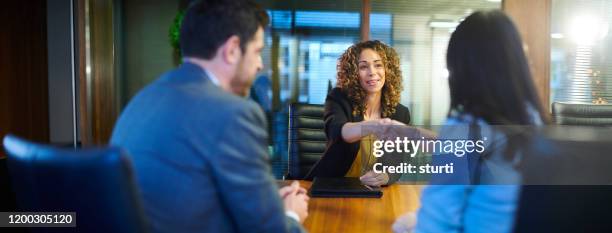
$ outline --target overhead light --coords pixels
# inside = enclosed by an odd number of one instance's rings
[[[564,37],[565,36],[561,33],[551,33],[551,38],[556,39],[563,39]]]
[[[434,28],[455,28],[460,23],[453,21],[435,20],[433,20],[429,22],[429,27]]]
[[[578,44],[585,45],[592,45],[596,41],[603,38],[607,35],[608,31],[608,23],[602,22],[596,18],[589,15],[582,15],[574,18],[571,24],[569,29],[570,35],[574,41]]]
[[[501,2],[501,0],[486,0],[489,2]]]

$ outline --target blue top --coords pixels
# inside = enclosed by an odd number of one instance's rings
[[[459,185],[435,185],[426,187],[422,194],[421,207],[418,212],[415,232],[443,232],[447,233],[458,232],[481,232],[486,233],[497,232],[501,233],[508,232],[512,232],[516,207],[520,186],[516,185],[483,185],[479,186]]]
[[[278,188],[271,174],[267,159],[267,135],[265,118],[260,108],[254,103],[226,92],[212,82],[203,69],[196,65],[185,63],[175,70],[170,71],[138,93],[124,109],[114,128],[111,144],[125,148],[129,153],[133,164],[136,180],[141,192],[145,213],[154,232],[299,232],[303,230],[298,222],[286,216],[278,192]]]
[[[481,138],[485,138],[485,148],[498,147],[482,163],[478,173],[482,183],[497,184],[501,183],[506,185],[471,185],[467,178],[462,181],[453,181],[444,185],[430,185],[423,190],[421,197],[421,207],[417,214],[417,224],[414,232],[481,232],[485,233],[496,232],[512,232],[520,185],[520,176],[511,163],[502,158],[502,150],[498,146],[506,141],[505,136],[482,120],[476,120],[465,114],[461,115],[455,114],[448,119],[439,134],[438,139],[466,139],[470,138],[468,126],[475,122],[479,126]],[[466,156],[455,160],[455,165],[460,167],[454,170],[467,171]],[[433,161],[438,160],[434,154]],[[460,175],[467,176],[467,172]]]

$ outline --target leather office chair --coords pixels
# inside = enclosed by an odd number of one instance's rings
[[[115,148],[79,150],[67,149],[61,149],[29,142],[8,134],[3,141],[4,147],[8,155],[8,165],[11,182],[17,198],[18,211],[39,212],[76,212],[76,227],[70,228],[31,228],[30,231],[51,232],[146,232],[147,227],[129,161],[122,150]]]
[[[612,130],[605,128],[570,126],[558,126],[544,129],[526,148],[527,152],[523,158],[521,167],[524,185],[522,187],[517,212],[514,232],[612,232],[612,214],[610,208],[612,201],[612,158],[609,153],[612,149]]]
[[[289,112],[288,147],[289,152],[288,171],[288,179],[303,179],[314,165],[322,156],[326,148],[327,141],[324,130],[324,122],[323,118],[324,110],[324,105],[297,103],[290,104]]]
[[[0,211],[7,211],[16,209],[16,205],[15,196],[13,190],[9,187],[11,187],[11,183],[9,179],[8,169],[7,164],[7,157],[0,157]]]
[[[612,104],[608,105],[582,104],[572,104],[568,103],[554,102],[552,105],[552,110],[553,120],[560,125],[582,125],[605,126],[612,126]]]

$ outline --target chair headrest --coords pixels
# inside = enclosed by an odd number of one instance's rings
[[[612,150],[612,130],[600,127],[576,126],[550,126],[539,131],[527,146],[521,164],[523,172],[523,184],[540,185],[605,185],[612,184],[612,172],[609,168],[612,163],[612,157],[610,157],[608,152]]]
[[[81,164],[81,166],[85,164],[97,165],[110,164],[120,164],[126,161],[117,161],[120,160],[126,160],[124,151],[118,148],[113,147],[107,148],[101,148],[81,149],[77,150],[73,148],[58,148],[51,146],[31,142],[13,135],[6,135],[3,140],[4,147],[8,155],[8,160],[23,163],[44,163],[48,165],[54,164],[58,166],[73,166],[77,164]]]
[[[292,103],[290,106],[290,115],[291,117],[298,116],[302,116],[318,118],[323,118],[324,111],[325,109],[323,105],[315,104],[296,103]]]

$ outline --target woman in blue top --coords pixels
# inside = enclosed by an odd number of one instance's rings
[[[455,157],[450,160],[459,161],[457,170],[468,169],[466,164],[475,162],[477,166],[470,165],[474,170],[467,173],[469,177],[452,177],[457,179],[453,180],[434,177],[432,183],[445,185],[429,185],[422,193],[421,207],[416,215],[410,214],[400,217],[393,227],[396,233],[414,229],[415,232],[512,232],[514,217],[520,186],[520,175],[516,168],[521,159],[520,146],[527,140],[526,136],[522,136],[518,127],[503,130],[495,125],[538,125],[548,121],[537,95],[519,34],[510,19],[501,11],[474,12],[457,26],[449,42],[447,57],[451,103],[449,117],[438,135],[439,139],[487,139],[484,144],[487,151],[479,155],[477,161],[468,161],[473,156]],[[450,155],[434,155],[433,160],[443,160]],[[476,184],[507,184],[505,185],[474,185]]]

